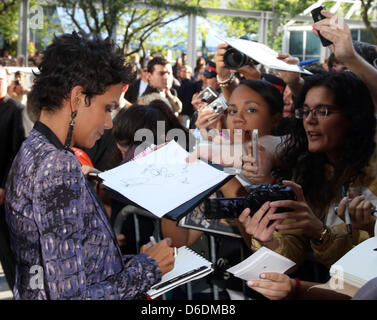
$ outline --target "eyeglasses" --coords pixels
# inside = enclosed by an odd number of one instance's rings
[[[321,104],[312,109],[307,109],[301,108],[295,109],[295,117],[299,119],[308,118],[310,113],[312,113],[312,117],[315,119],[325,119],[329,114],[336,113],[341,113],[341,111],[335,111],[331,110],[331,112],[328,107],[334,107],[336,106]]]

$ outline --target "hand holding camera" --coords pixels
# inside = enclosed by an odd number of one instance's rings
[[[299,185],[291,181],[283,181],[284,185],[293,189],[297,197],[297,200],[283,200],[275,201],[270,203],[271,208],[279,209],[286,208],[290,208],[290,212],[284,211],[286,212],[278,213],[274,214],[270,219],[273,221],[277,220],[281,220],[292,219],[292,222],[285,224],[281,224],[276,226],[276,230],[284,230],[301,229],[304,235],[310,239],[319,239],[324,228],[322,221],[315,215],[306,201],[304,197],[302,187]]]
[[[335,15],[324,10],[322,10],[321,15],[325,18],[313,24],[313,33],[317,35],[317,36],[321,36],[331,41],[329,48],[335,55],[337,59],[346,64],[350,61],[356,57],[356,53],[353,47],[351,33],[349,28],[342,18]]]
[[[247,207],[241,214],[238,219],[247,233],[257,240],[261,242],[261,244],[273,249],[277,246],[276,239],[274,242],[273,234],[277,227],[283,220],[277,220],[270,224],[271,220],[270,219],[274,214],[276,208],[271,208],[269,202],[267,202],[256,212],[250,217],[251,210]],[[266,245],[267,242],[270,245]]]
[[[209,109],[207,104],[203,104],[198,111],[198,117],[195,123],[195,126],[200,130],[204,129],[206,130],[217,127],[216,126],[221,117],[221,114],[217,114],[213,111],[214,110],[210,108]]]
[[[210,198],[205,200],[204,204],[205,210],[204,214],[208,219],[237,218],[239,217],[245,208],[250,208],[252,216],[267,202],[282,200],[295,200],[296,196],[295,193],[291,187],[282,185],[277,185],[264,184],[260,185],[253,185],[249,187],[247,197],[225,198]],[[290,210],[288,207],[282,208],[275,207],[275,212],[285,212]]]

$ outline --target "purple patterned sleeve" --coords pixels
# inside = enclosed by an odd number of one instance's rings
[[[90,215],[96,215],[93,211],[86,215],[84,213],[89,211],[86,205],[89,197],[79,163],[73,157],[61,156],[62,152],[57,150],[50,153],[39,167],[34,184],[35,188],[33,195],[33,209],[35,221],[39,232],[46,294],[49,299],[132,299],[144,292],[161,279],[161,272],[156,262],[150,256],[141,254],[128,259],[125,266],[118,261],[116,246],[110,241],[111,237],[106,232],[106,228],[99,225],[97,237],[107,240],[108,244],[102,242],[100,246],[88,245],[94,236],[87,233],[87,226],[102,220],[91,218]],[[99,258],[97,252],[103,252],[103,259]],[[93,264],[94,272],[88,271]]]

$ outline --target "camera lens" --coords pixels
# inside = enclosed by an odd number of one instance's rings
[[[249,65],[250,58],[244,54],[237,50],[231,47],[229,47],[224,55],[224,62],[225,66],[231,69],[237,69],[245,65]]]

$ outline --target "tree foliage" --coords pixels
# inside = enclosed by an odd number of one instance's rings
[[[98,1],[84,0],[75,1],[71,0],[58,0],[59,4],[70,18],[74,26],[79,30],[99,34],[106,36],[113,37],[117,32],[121,33],[120,42],[121,47],[125,55],[130,55],[136,52],[143,51],[145,56],[145,42],[152,34],[168,24],[190,14],[203,15],[205,12],[198,6],[199,0],[195,1],[173,0],[164,1],[158,0],[130,1],[132,0],[102,0]],[[80,13],[83,15],[85,23],[84,27],[78,19]]]
[[[316,2],[316,0],[276,0],[273,8],[273,0],[266,1],[264,0],[230,0],[228,3],[228,8],[248,10],[275,11],[275,20],[274,29],[271,23],[268,28],[268,44],[272,38],[273,48],[280,48],[281,45],[282,35],[277,32],[279,27],[284,25],[288,21],[296,16],[307,8],[307,7]],[[224,23],[224,28],[229,37],[238,37],[246,35],[258,34],[259,26],[259,20],[255,18],[250,18],[226,16],[219,16],[215,19]]]
[[[0,34],[2,34],[5,39],[9,39],[17,33],[18,6],[18,1],[16,0],[1,0],[0,3]]]

